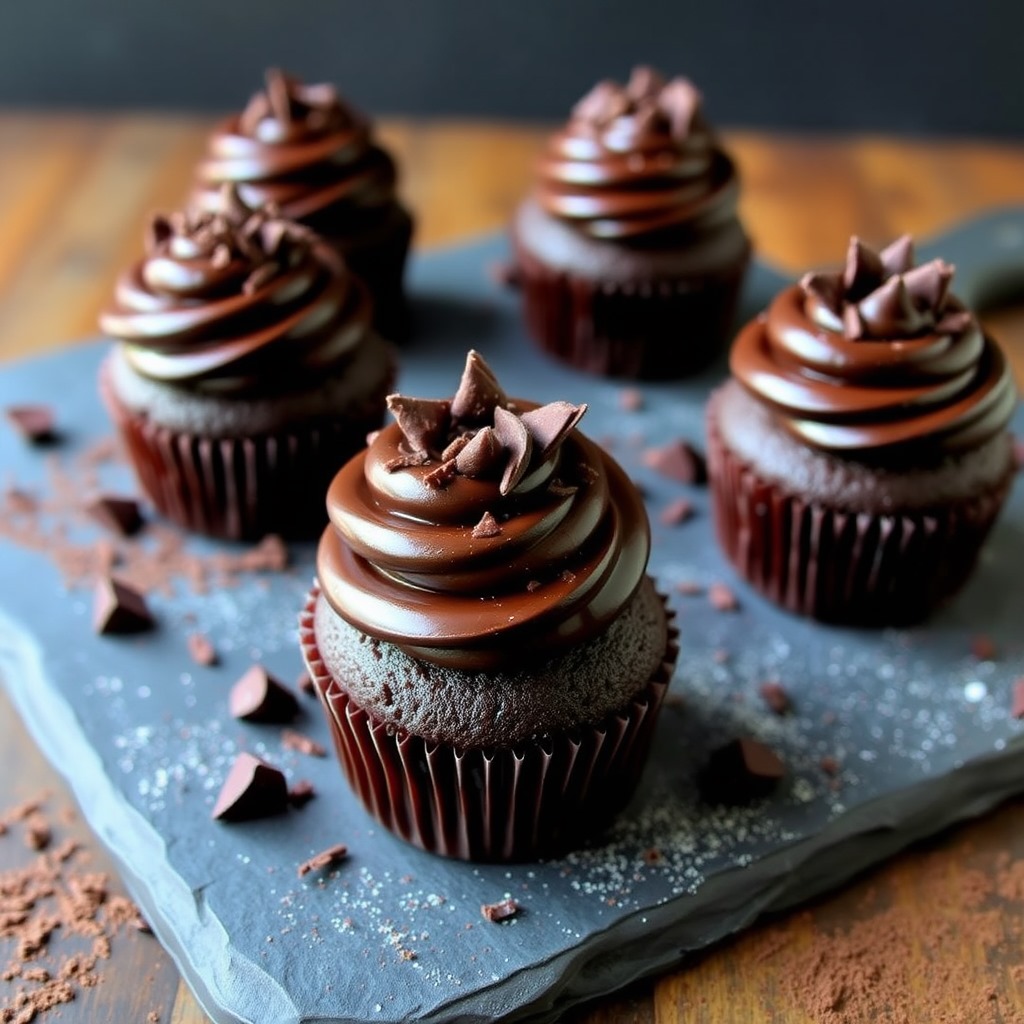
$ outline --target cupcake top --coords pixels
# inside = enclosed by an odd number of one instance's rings
[[[342,618],[371,638],[389,641],[417,659],[461,669],[489,669],[552,656],[601,634],[628,603],[644,577],[650,542],[646,513],[637,490],[613,460],[574,428],[587,408],[557,401],[543,406],[507,397],[481,356],[470,351],[458,390],[451,399],[421,399],[395,394],[387,401],[396,420],[372,439],[368,449],[347,463],[332,481],[327,500],[330,521],[318,551],[318,576],[325,598]]]
[[[354,228],[368,223],[395,203],[396,169],[392,158],[374,142],[369,121],[346,104],[329,83],[307,85],[275,68],[267,71],[265,89],[254,94],[243,112],[225,119],[209,139],[207,154],[198,167],[194,201],[204,209],[218,209],[222,184],[233,183],[245,201],[255,206],[275,202],[287,218],[306,222],[327,234],[336,231],[339,220]]]
[[[785,430],[809,445],[832,453],[879,457],[955,453],[977,447],[1007,428],[1017,398],[1010,370],[1000,348],[984,334],[975,318],[949,290],[955,268],[939,259],[916,267],[911,237],[905,235],[878,253],[852,237],[845,265],[840,271],[808,273],[798,284],[785,289],[773,301],[768,310],[739,333],[731,354],[731,371],[750,393],[765,403]]]
[[[273,204],[255,211],[242,201],[233,187],[225,185],[218,214],[193,209],[154,217],[147,236],[145,255],[118,278],[112,305],[100,315],[101,330],[122,342],[126,363],[143,378],[207,393],[246,396],[266,394],[311,382],[352,356],[367,335],[371,317],[369,298],[332,250],[310,230],[284,218]]]
[[[696,233],[735,216],[739,182],[732,162],[719,146],[703,115],[701,94],[686,78],[665,79],[651,68],[637,67],[626,86],[610,81],[600,82],[575,106],[567,126],[552,137],[540,166],[537,199],[544,210],[596,238],[628,242],[654,240],[666,233]]]

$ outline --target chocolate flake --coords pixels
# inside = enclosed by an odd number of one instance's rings
[[[453,439],[441,453],[441,458],[443,462],[455,459],[458,455],[470,442],[473,434],[460,434]]]
[[[710,803],[743,804],[765,797],[773,791],[785,774],[785,766],[776,753],[766,745],[750,737],[743,737],[732,741],[712,753],[698,780],[698,784],[703,798]]]
[[[317,757],[325,757],[327,753],[326,749],[317,741],[295,730],[287,729],[282,732],[281,743],[283,748],[305,755]]]
[[[454,478],[456,474],[456,460],[452,459],[443,463],[435,469],[428,473],[423,478],[423,482],[428,486],[435,489],[441,489],[447,486]]]
[[[733,612],[739,610],[739,601],[733,591],[725,584],[719,582],[711,585],[707,591],[708,600],[715,609],[722,612]]]
[[[494,373],[477,351],[471,349],[467,354],[466,362],[458,389],[451,403],[451,416],[457,423],[476,424],[481,423],[490,418],[497,408],[504,408],[508,400]]]
[[[499,923],[514,917],[521,912],[521,906],[515,899],[508,897],[495,903],[481,904],[481,914],[487,921]]]
[[[387,406],[397,422],[409,449],[415,453],[430,451],[439,446],[447,430],[451,411],[451,403],[446,400],[422,399],[395,394],[387,396]]]
[[[139,504],[135,499],[112,495],[100,495],[86,506],[86,510],[93,519],[112,532],[125,537],[135,535],[143,525]]]
[[[41,404],[21,404],[7,407],[4,411],[6,417],[14,429],[29,443],[39,445],[51,443],[57,440],[54,415],[51,407]]]
[[[777,681],[768,681],[759,686],[759,694],[766,705],[772,713],[781,716],[788,714],[792,709],[792,701],[789,693],[782,684]]]
[[[578,423],[587,410],[587,405],[576,406],[564,401],[555,401],[535,409],[524,412],[520,418],[526,427],[534,446],[538,449],[541,460],[546,460]]]
[[[659,448],[649,449],[643,453],[643,461],[646,466],[664,476],[684,484],[704,484],[707,478],[705,459],[701,453],[685,440],[677,439]]]
[[[533,445],[531,436],[523,419],[499,406],[494,409],[494,432],[508,459],[499,487],[499,493],[504,496],[510,493],[524,476],[530,461]]]
[[[301,878],[312,872],[332,867],[347,858],[348,852],[347,845],[338,843],[331,846],[318,853],[299,865],[297,869],[297,875]]]
[[[102,635],[139,633],[151,629],[155,623],[144,597],[138,592],[114,577],[107,576],[98,580],[94,595],[93,624],[95,632]]]
[[[661,523],[668,526],[680,525],[692,517],[694,510],[692,505],[686,498],[681,498],[672,502],[661,511],[659,518]]]
[[[480,539],[496,537],[500,535],[502,531],[500,525],[495,518],[489,511],[485,511],[479,522],[473,528],[471,532],[472,537]]]
[[[273,816],[284,812],[287,808],[288,796],[285,778],[281,771],[251,754],[243,752],[237,756],[219,793],[211,815],[214,819],[233,822]]]
[[[492,427],[486,426],[477,432],[455,456],[457,471],[466,477],[473,478],[480,477],[502,460],[502,447]]]
[[[298,780],[288,791],[288,802],[297,809],[304,807],[307,803],[315,797],[316,793],[314,786],[309,780]]]
[[[219,659],[218,654],[210,640],[203,633],[190,633],[186,639],[189,655],[197,665],[209,667],[217,664]]]
[[[261,665],[253,665],[233,686],[229,695],[229,709],[233,717],[253,722],[272,723],[286,723],[294,719],[300,710],[295,695]]]
[[[385,462],[385,469],[389,472],[394,472],[400,469],[410,468],[429,464],[431,460],[428,452],[424,451],[414,452],[403,452]]]

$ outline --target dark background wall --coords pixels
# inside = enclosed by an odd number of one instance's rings
[[[223,109],[238,107],[259,83],[263,67],[275,63],[311,79],[334,79],[355,102],[374,112],[559,119],[592,82],[602,77],[624,77],[635,62],[652,62],[667,71],[687,73],[704,91],[712,119],[722,124],[1024,137],[1024,0],[869,0],[843,4],[825,0],[707,0],[703,3],[663,0],[146,0],[0,0],[0,104]]]

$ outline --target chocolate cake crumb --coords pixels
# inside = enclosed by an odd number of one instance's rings
[[[739,601],[733,591],[724,583],[714,583],[708,589],[707,593],[708,599],[713,608],[722,612],[733,612],[739,610]]]
[[[40,404],[25,404],[6,407],[4,411],[6,418],[14,429],[29,443],[39,445],[54,443],[57,439],[54,415],[51,407]]]
[[[521,910],[520,904],[513,898],[508,897],[494,903],[481,905],[481,914],[488,921],[498,923],[517,916]]]
[[[501,527],[491,512],[485,511],[480,520],[473,528],[471,532],[472,537],[480,539],[498,536],[502,533]]]
[[[642,460],[647,467],[668,478],[684,484],[704,484],[707,479],[705,457],[688,442],[678,438],[660,447],[648,449],[643,453]]]
[[[254,722],[283,724],[292,721],[300,711],[295,695],[261,665],[253,665],[233,686],[229,695],[229,709],[232,717]]]
[[[190,656],[197,665],[208,667],[216,665],[219,659],[218,653],[209,639],[203,633],[190,633],[187,638],[187,645]]]
[[[298,877],[302,878],[311,872],[334,866],[346,858],[348,854],[347,845],[339,843],[331,846],[320,852],[298,866],[297,871]]]
[[[95,632],[103,635],[136,633],[150,630],[154,625],[154,619],[143,596],[120,579],[108,576],[99,580],[94,591],[93,622]]]
[[[692,517],[694,512],[693,505],[686,498],[681,498],[674,501],[664,508],[660,514],[659,519],[662,524],[669,526],[681,525]]]
[[[994,641],[988,634],[976,634],[971,641],[971,653],[978,661],[991,661],[996,659],[998,652]]]
[[[759,694],[766,705],[772,713],[781,716],[788,714],[792,709],[792,701],[789,693],[782,684],[777,681],[768,681],[759,686]]]
[[[282,734],[281,741],[283,748],[305,755],[319,757],[325,757],[327,752],[323,745],[311,738],[295,730],[285,729]]]
[[[636,412],[644,409],[645,401],[643,393],[638,388],[624,388],[619,393],[619,406],[623,411],[630,412]]]
[[[316,793],[314,786],[309,780],[298,780],[288,791],[288,802],[297,809],[302,808],[307,803],[315,797]]]
[[[128,537],[137,533],[143,525],[143,520],[138,502],[132,498],[113,495],[101,495],[85,506],[86,512],[97,522],[112,532],[123,537]]]
[[[1024,719],[1024,677],[1016,681],[1013,688],[1013,693],[1011,705],[1011,716],[1016,719]]]

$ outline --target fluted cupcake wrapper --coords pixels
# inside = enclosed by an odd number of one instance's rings
[[[736,311],[741,285],[749,258],[749,249],[734,268],[711,275],[690,275],[676,279],[656,279],[626,283],[597,281],[550,269],[518,244],[516,248],[516,279],[522,293],[525,318],[530,334],[541,349],[576,368],[604,376],[640,379],[680,378],[697,372],[719,355],[727,342]]]
[[[237,438],[208,437],[160,426],[121,403],[101,373],[101,393],[144,492],[162,515],[191,531],[231,540],[255,540],[273,532],[289,538],[315,538],[327,523],[325,496],[330,482],[339,465],[364,446],[367,433],[380,427],[382,414],[342,417],[280,432]]]
[[[300,617],[300,640],[306,664],[328,718],[338,758],[351,787],[369,813],[392,832],[424,850],[459,859],[486,861],[521,861],[558,853],[599,832],[628,800],[639,781],[650,748],[652,735],[678,652],[677,633],[671,623],[665,658],[656,673],[628,706],[596,726],[586,726],[507,749],[461,751],[449,745],[430,742],[385,724],[352,701],[322,662],[314,633],[313,620],[319,589],[315,586]]]
[[[1010,484],[1009,477],[994,489],[948,506],[886,514],[847,512],[804,499],[759,476],[755,469],[727,448],[713,420],[709,417],[707,450],[714,522],[720,545],[740,574],[764,595],[789,610],[824,621],[854,625],[903,625],[918,622],[962,587],[975,566],[980,550],[1006,499]]]

